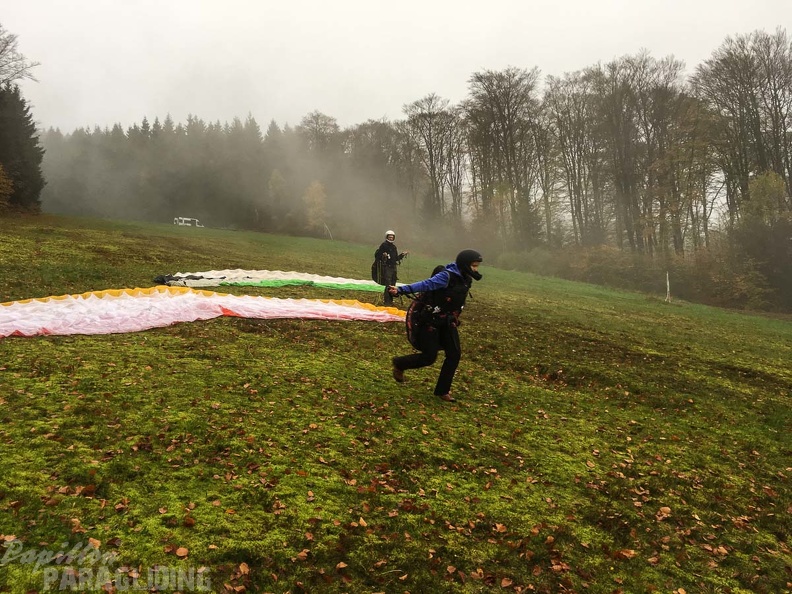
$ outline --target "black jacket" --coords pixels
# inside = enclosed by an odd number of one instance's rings
[[[395,267],[404,258],[404,254],[399,254],[395,244],[386,240],[379,247],[376,251],[374,256],[376,261],[381,262],[388,267]]]

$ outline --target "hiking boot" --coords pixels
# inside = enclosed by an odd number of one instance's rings
[[[449,392],[448,394],[442,395],[438,395],[438,398],[446,402],[456,402],[456,400]]]
[[[393,367],[392,374],[395,381],[399,383],[403,383],[405,381],[404,374],[403,370],[399,369],[394,363]]]

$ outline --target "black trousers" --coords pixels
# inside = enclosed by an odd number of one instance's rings
[[[434,364],[440,350],[445,350],[445,358],[433,393],[438,396],[448,394],[461,357],[461,349],[457,327],[450,324],[444,324],[439,327],[428,327],[422,331],[419,340],[420,352],[414,354],[394,358],[393,363],[399,369],[404,370],[420,368]]]
[[[393,296],[388,292],[387,287],[390,286],[395,286],[397,281],[397,270],[395,266],[383,265],[381,274],[382,276],[382,281],[385,285],[384,296],[384,303],[390,306],[393,302]]]

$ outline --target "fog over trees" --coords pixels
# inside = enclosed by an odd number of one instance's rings
[[[665,294],[668,272],[674,296],[726,306],[792,310],[792,43],[785,29],[729,37],[687,76],[684,65],[672,57],[656,58],[643,51],[562,75],[543,77],[537,68],[512,67],[470,74],[467,97],[457,104],[431,93],[404,106],[401,121],[372,120],[342,129],[331,115],[313,111],[295,126],[269,121],[264,129],[251,115],[228,122],[205,122],[196,114],[176,123],[166,114],[123,128],[119,125],[67,132],[51,129],[42,132],[44,187],[40,205],[47,212],[167,223],[177,216],[198,217],[206,226],[329,237],[375,244],[387,228],[396,228],[401,244],[446,258],[458,248],[474,246],[485,254],[486,263]]]

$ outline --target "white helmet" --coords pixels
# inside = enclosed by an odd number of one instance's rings
[[[393,236],[395,240],[395,232],[392,230],[387,230],[385,234],[385,236],[386,240],[389,236]]]

